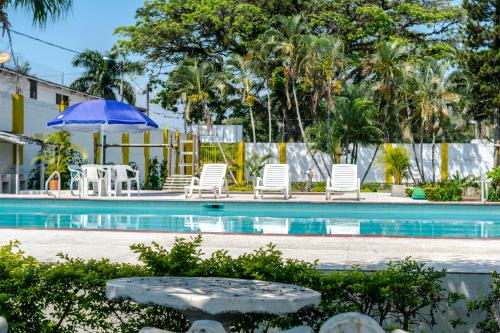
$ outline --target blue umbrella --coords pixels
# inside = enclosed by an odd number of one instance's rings
[[[100,132],[102,138],[105,133],[116,132],[141,132],[157,128],[159,127],[156,123],[142,112],[127,104],[113,100],[100,99],[81,102],[70,106],[56,117],[47,123],[47,126],[59,129],[71,131],[92,132]],[[101,149],[102,154],[105,149]]]

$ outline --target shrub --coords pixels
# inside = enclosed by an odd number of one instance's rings
[[[489,171],[487,174],[488,179],[491,181],[491,186],[489,190],[488,197],[488,201],[500,201],[500,167],[496,167]]]
[[[425,185],[423,187],[427,200],[432,201],[462,201],[462,190],[459,185],[454,182],[446,181],[445,182]]]
[[[473,312],[481,311],[487,315],[484,319],[477,323],[476,327],[480,332],[489,333],[495,333],[500,332],[500,274],[494,271],[491,276],[492,276],[491,292],[488,296],[481,297],[472,301],[468,303],[469,311],[469,315]]]
[[[394,183],[397,185],[401,185],[403,180],[408,174],[408,169],[411,165],[410,158],[409,154],[406,148],[402,146],[398,146],[393,148],[387,149],[382,152],[382,155],[378,161],[378,163],[384,166],[385,173],[389,174],[394,177]]]
[[[200,249],[202,240],[199,236],[191,240],[177,239],[170,251],[155,242],[150,246],[139,244],[131,247],[144,265],[133,265],[112,263],[107,260],[82,260],[60,255],[60,261],[55,263],[42,263],[20,252],[15,242],[0,248],[0,312],[8,319],[12,333],[59,332],[137,332],[142,326],[153,326],[175,331],[185,331],[189,325],[188,320],[180,313],[172,309],[155,306],[140,306],[126,300],[109,301],[105,296],[106,281],[114,278],[151,275],[160,276],[211,276],[274,281],[306,286],[322,293],[322,303],[316,309],[304,309],[289,316],[255,315],[242,315],[232,323],[234,330],[250,331],[267,320],[269,327],[288,328],[305,324],[318,329],[325,320],[338,313],[348,311],[358,311],[374,317],[386,327],[395,323],[407,329],[419,323],[428,322],[432,327],[437,310],[446,309],[458,299],[458,295],[445,291],[440,284],[446,271],[437,271],[409,259],[391,263],[386,268],[371,273],[363,272],[357,267],[347,271],[324,273],[317,270],[316,263],[283,258],[282,253],[273,245],[233,258],[224,250],[216,251],[206,258]]]

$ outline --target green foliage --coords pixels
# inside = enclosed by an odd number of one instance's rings
[[[252,151],[252,152],[249,157],[245,159],[244,165],[246,170],[248,174],[252,179],[255,177],[259,177],[261,176],[261,172],[264,168],[264,167],[268,162],[268,161],[272,156],[272,154],[267,154],[260,156],[256,151]]]
[[[500,32],[500,5],[498,1],[484,0],[463,0],[463,6],[466,11],[467,15],[466,19],[461,29],[465,51],[461,55],[461,62],[464,67],[467,80],[469,81],[471,96],[474,102],[471,106],[471,112],[475,118],[479,120],[484,119],[500,118],[500,96],[497,89],[500,85],[500,76],[498,64],[500,53],[500,44],[498,41]]]
[[[247,315],[239,317],[232,325],[235,330],[250,330],[255,328],[264,320],[268,321],[270,327],[287,328],[307,323],[317,330],[324,321],[334,314],[351,310],[358,311],[374,317],[384,326],[395,322],[408,329],[420,323],[434,324],[433,318],[440,310],[446,310],[459,299],[460,295],[446,292],[440,283],[446,271],[437,271],[409,259],[388,264],[386,268],[368,274],[355,267],[351,270],[324,273],[316,269],[317,263],[283,258],[282,253],[272,244],[258,250],[232,258],[226,250],[218,250],[207,256],[201,251],[201,235],[189,240],[178,238],[169,250],[156,242],[150,246],[139,244],[131,246],[132,250],[137,253],[142,265],[133,265],[113,263],[107,260],[80,260],[61,255],[58,263],[43,263],[25,255],[17,249],[18,242],[0,248],[0,312],[7,318],[12,333],[39,333],[58,332],[62,333],[91,332],[137,332],[142,326],[153,326],[176,331],[185,331],[189,324],[188,320],[175,310],[153,306],[140,306],[126,300],[108,301],[105,295],[105,284],[108,279],[136,276],[210,276],[265,280],[301,285],[322,292],[322,302],[316,309],[305,309],[289,316]]]
[[[478,322],[476,327],[478,332],[489,333],[493,333],[500,332],[500,274],[496,272],[492,272],[491,277],[492,277],[491,292],[490,294],[476,299],[468,303],[469,310],[469,314],[479,311],[487,316],[484,319]]]
[[[135,93],[131,84],[121,76],[123,75],[142,74],[142,69],[140,63],[125,61],[124,59],[120,60],[120,54],[115,50],[103,54],[96,50],[85,50],[74,58],[72,64],[76,67],[82,67],[86,69],[79,78],[72,82],[70,87],[76,90],[89,94],[103,98],[117,100],[116,91],[120,92],[123,86],[123,99],[133,106],[135,103]]]
[[[426,199],[430,201],[462,201],[462,188],[456,183],[452,181],[446,181],[444,182],[424,185],[422,186],[425,193]]]
[[[38,166],[42,162],[45,167],[45,180],[54,172],[57,171],[61,174],[61,188],[66,188],[69,184],[69,174],[68,165],[79,164],[88,157],[84,148],[71,143],[71,133],[64,131],[57,131],[43,138],[44,146],[40,153],[34,157],[32,163]]]
[[[401,185],[403,180],[408,173],[408,169],[411,165],[410,158],[409,154],[406,148],[402,146],[397,146],[397,147],[386,149],[382,152],[382,156],[378,161],[378,163],[382,164],[386,173],[390,174],[394,179],[394,183],[397,185]]]
[[[144,189],[151,190],[161,190],[165,181],[167,168],[167,161],[161,161],[163,162],[158,161],[157,157],[153,157],[155,158],[149,160],[148,173],[148,179],[144,185]]]
[[[492,181],[491,182],[491,186],[489,189],[488,197],[488,201],[500,201],[500,166],[494,168],[487,173],[488,180]]]

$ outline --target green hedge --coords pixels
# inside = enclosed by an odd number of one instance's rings
[[[311,263],[283,258],[281,253],[272,245],[232,259],[225,250],[219,250],[206,258],[201,251],[201,236],[190,240],[177,239],[172,249],[168,250],[157,244],[132,246],[132,251],[138,254],[141,265],[134,265],[114,263],[107,260],[83,260],[61,256],[58,263],[43,263],[19,251],[17,242],[0,248],[0,314],[6,317],[9,322],[12,333],[67,332],[136,332],[143,326],[152,326],[175,331],[185,331],[189,325],[188,320],[179,313],[173,310],[154,306],[140,306],[127,301],[108,301],[105,296],[105,284],[107,280],[122,277],[155,275],[160,276],[212,276],[275,281],[300,285],[317,290],[322,293],[322,302],[317,308],[304,310],[290,316],[250,315],[242,316],[232,324],[234,329],[250,331],[266,319],[272,327],[287,328],[307,323],[317,330],[322,323],[333,315],[347,311],[357,311],[374,317],[385,327],[400,327],[407,330],[423,322],[433,325],[436,314],[440,311],[447,311],[462,295],[448,292],[442,287],[441,280],[447,274],[409,259],[391,263],[386,268],[370,273],[363,272],[356,266],[350,270],[325,273],[316,270],[316,262]]]

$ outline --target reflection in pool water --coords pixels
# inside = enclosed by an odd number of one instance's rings
[[[288,234],[299,235],[303,234],[326,235],[375,235],[400,236],[454,237],[480,238],[489,237],[500,237],[500,222],[494,221],[450,220],[432,219],[376,219],[354,218],[301,218],[279,217],[235,216],[181,215],[152,215],[78,214],[21,213],[3,213],[0,218],[0,227],[44,228],[91,229],[116,230],[135,230],[179,232],[239,233],[252,234]]]

